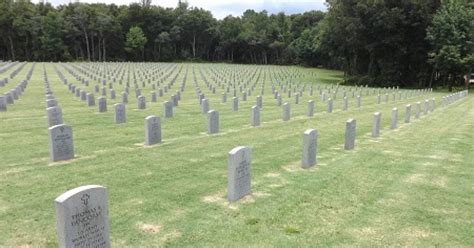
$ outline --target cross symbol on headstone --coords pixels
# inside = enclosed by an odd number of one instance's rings
[[[84,194],[81,198],[82,202],[83,200],[84,205],[88,206],[86,205],[88,205],[88,201],[90,197],[89,194]]]

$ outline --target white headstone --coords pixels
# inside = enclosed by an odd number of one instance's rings
[[[109,232],[108,209],[108,197],[106,188],[96,185],[86,185],[70,190],[64,193],[55,199],[56,217],[56,228],[59,246],[61,248],[80,248],[84,247],[97,248],[110,248]]]

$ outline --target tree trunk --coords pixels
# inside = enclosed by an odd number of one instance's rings
[[[466,74],[464,89],[468,89],[471,76],[472,70],[473,69],[470,69],[467,75]]]
[[[434,78],[435,71],[433,67],[432,71],[429,84],[429,88],[432,88],[433,76]]]
[[[101,39],[102,38],[98,37],[98,60],[99,62],[102,61],[101,54],[102,56],[101,43]]]
[[[12,62],[13,61],[15,61],[15,54],[13,41],[11,35],[8,36],[8,37],[10,45],[11,53]]]
[[[158,61],[160,61],[161,57],[161,43],[159,43],[158,48]]]
[[[195,58],[196,54],[196,35],[194,32],[193,34],[192,48],[193,54],[193,58]]]
[[[86,43],[87,57],[88,61],[91,61],[90,57],[90,53],[89,38],[85,28],[83,28],[83,31]]]
[[[103,61],[106,62],[106,38],[103,38]]]

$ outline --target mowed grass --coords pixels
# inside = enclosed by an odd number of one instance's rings
[[[186,87],[173,119],[162,119],[163,144],[144,148],[144,117],[153,114],[162,116],[162,102],[177,90],[184,77],[184,68],[171,91],[154,103],[150,103],[150,86],[142,91],[147,99],[147,110],[137,110],[132,86],[127,107],[127,124],[112,124],[113,111],[112,104],[119,101],[123,85],[115,85],[117,100],[108,99],[108,112],[99,114],[96,107],[90,108],[68,91],[60,81],[51,64],[46,64],[50,85],[63,110],[63,120],[73,128],[76,159],[67,162],[51,163],[49,159],[42,64],[38,63],[25,93],[5,112],[0,113],[0,247],[57,247],[53,199],[66,191],[82,185],[97,184],[108,188],[112,247],[244,247],[365,246],[474,247],[474,198],[473,161],[474,97],[470,96],[447,107],[441,107],[441,97],[448,93],[435,93],[376,105],[374,95],[363,96],[361,109],[354,108],[354,99],[350,96],[349,111],[342,111],[341,95],[334,103],[335,113],[328,114],[315,89],[313,97],[305,93],[298,106],[282,92],[285,100],[291,103],[292,119],[286,123],[281,120],[282,112],[271,95],[270,74],[283,68],[274,66],[257,67],[267,74],[263,99],[262,126],[255,128],[249,127],[250,111],[260,87],[245,102],[239,101],[239,112],[231,112],[230,94],[226,104],[220,104],[221,89],[212,95],[197,70],[216,66],[217,70],[234,67],[226,65],[177,64],[188,69]],[[226,201],[227,169],[227,152],[241,144],[252,148],[252,195],[232,204]],[[207,117],[201,113],[194,89],[192,67],[196,70],[197,82],[210,101],[210,107],[220,112],[220,134],[211,136],[206,134]],[[303,132],[309,128],[318,129],[318,166],[308,170],[300,169]],[[320,85],[336,83],[343,74],[333,71],[292,67],[288,69],[302,74],[292,81],[311,82]],[[357,119],[356,149],[352,151],[343,151],[345,121],[350,118]],[[437,99],[437,110],[414,120],[415,102],[433,98]],[[370,138],[374,111],[382,111],[382,129],[380,138]],[[393,107],[399,108],[399,129],[390,130],[390,114]],[[306,103],[310,98],[316,101],[316,115],[311,118],[305,116]],[[404,105],[412,103],[412,123],[403,124]],[[24,78],[29,65],[1,91],[9,89]],[[74,84],[81,85],[60,65],[55,66]],[[88,91],[92,91],[95,82],[91,81]],[[11,69],[0,76],[4,77],[15,69]]]

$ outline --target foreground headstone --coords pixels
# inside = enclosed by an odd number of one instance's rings
[[[48,127],[57,126],[55,125],[63,124],[62,112],[60,107],[56,106],[52,107],[50,107],[46,109],[47,113],[48,125]]]
[[[259,107],[256,105],[252,107],[251,114],[251,126],[256,127],[256,126],[260,126],[260,107]]]
[[[391,129],[395,129],[397,128],[398,118],[398,110],[397,108],[393,108],[392,110],[391,121]]]
[[[145,118],[145,145],[153,145],[159,143],[161,143],[161,125],[160,118],[152,115]]]
[[[61,124],[59,125],[53,126],[48,129],[49,141],[50,159],[54,162],[58,161],[67,160],[74,158],[74,150],[72,129],[69,125]]]
[[[302,164],[302,168],[309,168],[315,165],[316,163],[317,140],[317,131],[314,129],[309,129],[304,132],[303,145]]]
[[[81,247],[110,248],[109,232],[108,209],[108,197],[106,188],[96,185],[86,185],[70,190],[64,193],[55,199],[56,219],[56,228],[58,240],[58,246],[61,248],[77,248]]]
[[[121,103],[116,103],[118,104],[114,104],[114,111],[115,109],[114,116],[114,123],[118,124],[125,123],[126,121],[126,111],[125,104]]]
[[[208,116],[208,134],[214,134],[219,132],[219,115],[218,111],[214,110],[210,110],[207,114]]]
[[[227,189],[228,193],[228,200],[232,202],[236,201],[245,196],[251,193],[251,149],[243,146],[239,146],[231,150],[228,155],[228,185]]]
[[[346,150],[350,150],[354,149],[355,144],[356,128],[356,120],[354,119],[349,119],[346,123],[345,140],[344,149]]]
[[[379,137],[380,133],[381,117],[381,113],[379,112],[375,112],[377,113],[374,113],[373,125],[372,132],[372,137]]]

